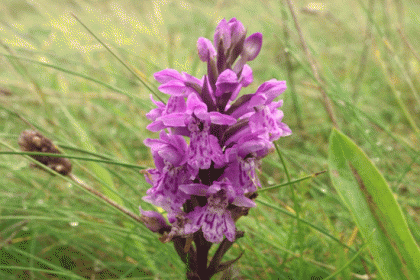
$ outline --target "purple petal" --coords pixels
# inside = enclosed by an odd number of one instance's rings
[[[192,85],[196,86],[200,88],[204,87],[203,86],[204,78],[200,79],[197,78],[185,72],[182,72],[183,80],[186,85],[190,87]]]
[[[237,43],[240,42],[241,38],[246,35],[246,30],[242,23],[238,20],[236,18],[232,18],[228,23],[231,33],[231,43],[232,45]]]
[[[157,232],[162,229],[164,228],[168,228],[169,227],[166,223],[166,221],[162,214],[159,213],[155,211],[146,211],[139,207],[139,209],[141,213],[144,224],[147,228],[153,232]]]
[[[163,125],[164,123],[165,128],[170,127],[182,127],[186,126],[185,121],[188,115],[185,113],[172,113],[174,114],[169,114],[161,117],[157,120],[162,121]]]
[[[188,184],[180,185],[179,188],[181,190],[187,194],[192,195],[202,196],[206,196],[207,191],[209,187],[209,186],[202,184],[194,183],[192,184]]]
[[[246,38],[243,47],[240,58],[235,64],[233,68],[234,73],[241,73],[243,66],[247,63],[245,62],[250,61],[256,58],[256,57],[259,53],[261,49],[262,43],[262,34],[260,33],[255,33],[250,36]]]
[[[192,90],[188,88],[183,81],[179,80],[172,80],[165,83],[158,87],[159,91],[171,95],[180,96],[184,96],[188,95],[191,91]]]
[[[267,81],[260,85],[255,93],[246,95],[240,97],[236,103],[230,108],[229,113],[233,118],[239,118],[251,112],[254,112],[254,108],[262,105],[266,105],[270,104],[273,100],[275,98],[285,91],[287,87],[285,81],[279,81],[275,79]],[[237,103],[242,100],[244,102]]]
[[[250,157],[246,159],[240,157],[236,157],[225,170],[223,176],[227,178],[231,181],[232,187],[233,185],[238,192],[243,194],[256,191],[260,184],[258,177],[256,173],[256,169],[259,165],[260,161],[253,157]],[[241,201],[236,202],[241,203]]]
[[[216,55],[216,51],[211,41],[206,38],[200,37],[197,42],[198,55],[199,55],[201,61],[207,62],[209,60],[215,57]]]
[[[247,87],[253,80],[252,69],[249,65],[245,64],[242,70],[241,76],[240,79],[240,83],[241,83],[243,87]]]
[[[223,238],[223,232],[225,229],[224,223],[223,216],[221,216],[216,213],[207,213],[204,218],[205,222],[202,226],[202,230],[205,238],[209,242],[218,244],[218,243],[222,242]]]
[[[164,111],[163,114],[164,115],[168,115],[174,113],[182,113],[186,112],[187,108],[187,106],[184,97],[180,96],[171,96],[168,101]]]
[[[231,217],[230,212],[226,212],[225,215],[225,226],[224,233],[226,237],[230,242],[234,242],[236,237],[236,228],[233,220]]]
[[[219,112],[210,112],[208,114],[210,118],[211,123],[215,124],[224,125],[231,125],[236,123],[236,119],[228,115],[223,114]]]
[[[235,72],[229,69],[226,69],[221,73],[217,79],[216,84],[217,89],[215,95],[217,97],[227,92],[231,92],[237,87],[238,83],[238,78]]]
[[[281,129],[281,135],[282,137],[291,135],[292,134],[292,130],[289,128],[287,124],[281,122],[278,124],[280,131]]]
[[[281,94],[287,89],[285,81],[279,81],[275,79],[271,79],[271,80],[265,82],[259,86],[256,92],[256,95],[262,94],[266,96],[267,100],[265,104],[272,102],[275,98]]]
[[[229,241],[233,242],[236,235],[236,231],[235,227],[234,222],[231,217],[230,212],[225,212],[221,214],[213,212],[207,212],[204,217],[204,221],[202,227],[203,234],[206,240],[213,243],[220,243],[223,239],[223,233]]]
[[[171,96],[168,101],[167,104],[160,117],[156,118],[154,122],[147,126],[147,129],[154,131],[158,131],[165,128],[172,127],[185,127],[185,120],[187,116],[186,112],[187,110],[187,106],[185,100],[182,96]]]
[[[155,121],[150,124],[146,126],[146,130],[147,128],[148,130],[153,132],[157,132],[161,130],[166,128],[166,127],[161,120],[157,120]]]
[[[242,85],[239,83],[235,89],[233,90],[232,94],[229,99],[231,101],[235,100],[237,97],[241,89],[242,89]],[[226,106],[225,109],[226,111]]]
[[[223,49],[226,50],[230,47],[231,43],[231,39],[230,30],[228,25],[225,19],[222,19],[217,26],[214,35],[214,45],[217,50],[219,46],[219,44],[223,43]]]
[[[244,196],[237,196],[232,203],[233,204],[237,206],[245,207],[249,208],[257,206],[256,205],[256,203],[250,199]]]
[[[245,39],[245,41],[242,55],[247,57],[247,61],[251,61],[255,59],[259,53],[261,49],[262,45],[262,34],[260,33],[254,33]]]
[[[152,101],[157,107],[158,108],[153,109],[145,115],[150,120],[155,121],[156,119],[157,118],[161,116],[165,108],[165,104],[164,103],[160,101],[156,101],[153,99],[153,95],[151,93],[150,97]]]
[[[197,206],[193,211],[187,214],[187,217],[190,222],[185,225],[184,230],[185,234],[189,234],[193,233],[197,231],[201,228],[204,215],[206,214],[206,210],[207,208],[206,206],[202,207]]]
[[[180,80],[182,79],[182,75],[177,71],[173,69],[164,69],[164,70],[154,73],[154,77],[158,82],[162,83],[166,83],[172,80],[177,79],[175,80]]]
[[[191,132],[191,138],[188,153],[188,164],[195,170],[202,169],[206,169],[210,168],[212,159],[217,165],[223,164],[224,159],[222,150],[218,142],[218,138],[213,135],[209,135],[210,123],[209,121],[202,121],[196,118],[191,118],[188,124],[188,128]]]
[[[231,182],[228,177],[223,177],[223,178],[213,182],[211,186],[209,188],[207,192],[208,195],[213,194],[214,196],[208,200],[211,204],[212,200],[213,202],[215,197],[219,197],[222,201],[222,199],[228,200],[226,201],[230,203],[240,194],[236,192],[234,187],[233,187]]]
[[[192,113],[199,114],[203,112],[207,112],[207,105],[199,99],[199,97],[195,94],[190,94],[188,97],[186,104],[187,104],[187,111],[186,111],[190,116]]]
[[[215,168],[219,168],[223,166],[226,162],[225,157],[221,148],[218,141],[218,138],[213,135],[209,135],[209,141],[210,147],[216,147],[216,148],[211,150],[211,158],[212,160],[215,164]]]
[[[222,149],[219,147],[210,147],[209,143],[208,136],[203,133],[192,133],[191,138],[190,146],[189,147],[188,164],[195,169],[209,169],[211,165],[211,159],[210,155],[213,148]]]
[[[146,192],[147,195],[142,198],[143,200],[165,209],[168,213],[168,220],[172,223],[176,215],[182,211],[180,207],[191,197],[178,189],[178,185],[191,183],[190,176],[186,168],[175,168],[170,164],[165,163],[165,167],[160,171],[155,171],[153,175],[153,187]]]
[[[160,139],[148,139],[144,140],[144,144],[149,147],[150,147],[156,158],[157,155],[168,162],[170,162],[174,166],[178,166],[185,163],[186,157],[187,148],[187,144],[185,140],[182,136],[178,135],[171,135],[167,134],[162,130],[160,134]]]
[[[146,114],[146,117],[150,120],[154,121],[159,117],[162,115],[163,109],[161,108],[156,108],[154,109],[153,109],[149,112]]]
[[[277,103],[272,103],[267,106],[262,107],[257,109],[255,113],[249,118],[249,126],[253,132],[264,130],[266,134],[269,135],[268,140],[271,141],[277,140],[280,137],[290,135],[291,132],[287,125],[280,122],[283,117],[283,112],[277,109],[278,104],[283,102],[279,102]],[[284,134],[282,128],[285,128]]]

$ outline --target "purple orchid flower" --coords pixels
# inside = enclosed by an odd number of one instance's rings
[[[166,104],[152,100],[156,107],[146,115],[152,122],[147,128],[154,132],[160,131],[160,139],[146,139],[145,144],[151,148],[156,168],[147,170],[146,181],[152,185],[143,199],[166,210],[171,229],[165,240],[180,238],[184,240],[202,235],[207,242],[220,244],[225,238],[232,243],[238,237],[235,222],[238,215],[232,212],[239,208],[244,213],[256,204],[251,199],[261,184],[256,173],[262,160],[273,148],[273,141],[291,134],[291,130],[282,120],[284,114],[280,109],[284,101],[273,101],[286,90],[286,82],[273,79],[263,83],[254,93],[247,93],[240,95],[253,80],[252,68],[246,63],[257,58],[262,46],[262,33],[256,33],[246,36],[246,29],[239,20],[233,18],[228,21],[224,19],[219,22],[214,33],[213,42],[206,38],[199,38],[197,42],[198,57],[207,65],[207,74],[200,78],[171,69],[165,69],[154,74],[155,79],[160,83],[159,90],[170,96]],[[165,227],[161,214],[151,213],[142,211],[143,216],[149,217],[149,227],[153,232]]]

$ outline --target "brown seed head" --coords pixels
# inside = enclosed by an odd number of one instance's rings
[[[18,140],[18,143],[22,151],[33,152],[38,152],[60,154],[60,152],[52,142],[52,141],[44,136],[38,132],[31,130],[26,130],[21,133]],[[72,168],[71,162],[66,158],[45,156],[35,155],[31,155],[31,157],[59,173],[63,175],[66,175],[70,173]]]

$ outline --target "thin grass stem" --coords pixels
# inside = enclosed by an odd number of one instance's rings
[[[324,83],[320,77],[318,67],[315,60],[311,54],[305,40],[296,15],[293,3],[289,0],[285,0],[289,8],[292,17],[295,24],[295,27],[298,33],[302,47],[310,65],[314,76],[319,85],[318,88],[321,94],[324,106],[328,114],[330,120],[335,127],[339,127],[338,126],[333,108],[324,88]]]
[[[90,33],[101,45],[119,61],[122,65],[140,81],[157,99],[165,104],[165,103],[157,93],[149,86],[146,83],[132,68],[132,66],[130,66],[125,62],[114,52],[100,39],[73,13],[70,14]]]

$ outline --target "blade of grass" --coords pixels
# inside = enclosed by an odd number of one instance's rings
[[[28,79],[34,87],[34,88],[36,92],[40,97],[45,110],[45,112],[49,121],[53,123],[53,116],[51,112],[51,107],[49,103],[48,104],[47,96],[42,90],[40,85],[39,84],[32,76],[24,65],[21,64],[20,61],[17,61],[16,65],[12,63],[11,64],[15,69],[18,73],[20,73],[22,77]],[[13,49],[12,49],[3,43],[0,38],[0,45],[8,52],[13,56],[15,55]],[[10,55],[9,57],[9,62],[10,60]]]
[[[382,72],[387,81],[392,93],[393,93],[394,97],[402,112],[409,124],[415,132],[417,136],[420,134],[420,131],[410,113],[410,112],[407,107],[404,103],[401,97],[401,92],[397,90],[387,70],[387,65],[383,59],[380,51],[377,47],[375,43],[373,43],[375,57],[376,57],[377,61],[381,67]]]
[[[297,231],[297,238],[299,245],[300,253],[302,252],[303,248],[302,244],[303,240],[303,239],[300,220],[300,213],[301,209],[297,201],[297,197],[296,197],[293,184],[290,184],[290,190],[294,208],[293,208],[296,214],[296,218],[297,224],[296,223]],[[285,161],[281,152],[276,142],[274,142],[275,147],[277,154],[279,157],[284,169],[287,179],[288,183],[290,183],[291,182],[290,175],[287,168]],[[295,228],[293,224],[290,229],[286,246],[287,249],[290,249],[291,245],[293,241],[292,237],[294,237],[294,234]],[[286,252],[282,259],[287,259],[288,255],[287,256],[287,252]],[[300,263],[303,264],[303,262]]]
[[[294,185],[293,184],[313,178],[321,174],[326,172],[327,171],[322,171],[297,179],[293,181],[289,181],[289,182],[273,186],[263,188],[258,190],[257,192],[259,193],[264,192],[270,190],[276,189],[290,185]]]
[[[87,185],[82,181],[76,177],[72,175],[73,176],[64,176],[58,173],[39,162],[32,158],[26,155],[22,155],[42,169],[59,177],[67,181],[67,182],[74,183],[86,191],[98,198],[107,203],[115,209],[125,214],[134,220],[138,222],[143,223],[141,218],[122,206],[122,203],[116,203],[115,201],[111,200],[106,196]],[[16,152],[16,149],[15,149],[6,143],[0,140],[0,144]],[[105,186],[109,188],[105,188],[108,192],[122,201],[122,198],[118,196],[107,186]],[[98,180],[104,184],[105,182]],[[124,200],[127,202],[129,200]]]
[[[332,123],[336,127],[338,127],[335,114],[330,100],[326,92],[324,87],[325,87],[324,83],[320,77],[318,67],[315,60],[311,54],[305,40],[301,30],[300,25],[297,19],[293,3],[289,0],[284,0],[288,6],[293,20],[295,24],[295,27],[299,36],[300,42],[310,65],[314,76],[319,85],[318,88],[321,94],[323,101],[324,106]]]
[[[161,98],[152,88],[148,86],[144,80],[137,74],[138,70],[134,70],[125,62],[117,55],[103,42],[78,18],[75,14],[71,13],[72,16],[90,33],[100,44],[118,60],[122,65],[140,81],[157,99],[165,104],[165,103]]]
[[[313,224],[312,223],[301,218],[299,218],[300,222],[310,227],[324,235],[333,240],[342,246],[348,249],[353,252],[357,252],[355,249],[348,246],[340,241],[340,240],[321,228]],[[295,219],[297,219],[296,215],[293,214],[288,211],[281,208],[266,201],[262,200],[260,199],[262,198],[257,198],[256,201],[257,202],[262,204],[275,210]],[[366,261],[370,263],[369,259]]]
[[[55,270],[46,270],[47,273],[52,273],[60,275],[64,275],[72,277],[74,279],[78,279],[83,280],[86,278],[81,277],[74,273],[61,267],[55,265],[50,262],[45,260],[26,252],[27,251],[21,250],[19,249],[14,246],[10,246],[8,249],[29,258],[32,258],[38,262],[43,264],[54,269]],[[40,271],[42,270],[31,267],[26,268],[29,269],[34,269],[34,271]],[[20,267],[17,267],[13,269],[20,269]],[[2,266],[0,266],[0,268],[5,268]]]
[[[379,121],[373,116],[365,112],[351,102],[347,100],[333,91],[329,91],[328,94],[333,102],[349,111],[353,111],[356,116],[360,115],[367,119],[370,123],[381,129],[384,132],[391,138],[400,144],[404,149],[409,157],[414,161],[417,159],[420,154],[420,151],[415,149],[415,144],[410,143],[407,139],[402,136],[392,132],[388,127]],[[333,82],[337,84],[337,92],[342,90],[337,81]],[[333,75],[328,76],[334,81]],[[420,163],[420,161],[418,160],[415,162]],[[327,75],[330,72],[326,71]],[[363,122],[362,120],[359,121]],[[371,146],[374,147],[374,145]]]
[[[282,19],[284,23],[283,32],[286,48],[284,49],[284,53],[286,61],[287,75],[287,84],[290,89],[291,94],[294,108],[296,113],[297,125],[300,130],[304,130],[303,117],[300,100],[295,88],[294,71],[291,60],[290,47],[291,49],[290,42],[290,31],[288,27],[288,17],[286,7],[282,7],[281,11]]]
[[[328,278],[324,278],[324,280],[331,279],[339,274],[351,264],[362,252],[369,244],[369,242],[366,242],[362,247],[348,262],[335,272],[327,277]]]
[[[385,180],[376,168],[370,161],[360,148],[341,132],[333,130],[330,137],[329,159],[330,177],[334,186],[345,204],[351,212],[364,238],[367,239],[372,229],[376,229],[369,248],[379,272],[386,279],[420,279],[420,250],[409,230],[402,212]]]
[[[147,168],[147,167],[140,166],[132,164],[127,163],[123,163],[111,160],[106,160],[93,158],[89,158],[81,156],[76,156],[64,154],[45,153],[37,152],[25,152],[5,151],[0,151],[0,155],[2,154],[6,154],[27,155],[35,155],[46,156],[55,157],[68,158],[77,159],[85,161],[97,162],[104,163],[121,166],[123,167],[139,169],[141,170]]]
[[[0,55],[9,58],[28,61],[32,63],[42,65],[42,66],[52,68],[64,73],[65,73],[78,77],[91,81],[109,89],[117,93],[123,94],[133,100],[135,100],[144,108],[151,108],[151,106],[147,103],[143,101],[140,97],[129,93],[96,79],[91,77],[90,76],[75,72],[71,70],[55,65],[39,61],[25,57],[0,53]]]
[[[123,202],[121,198],[115,194],[116,190],[112,178],[109,173],[105,168],[98,164],[92,161],[87,162],[89,168],[100,180],[100,181],[104,182],[106,186],[109,186],[110,190],[103,185],[101,185],[103,193],[112,200],[121,205],[123,205]],[[77,121],[62,102],[59,102],[60,106],[63,113],[70,123],[74,131],[78,137],[82,147],[87,150],[94,153],[97,152],[89,136],[86,131],[82,128],[81,124]],[[59,79],[60,83],[60,86],[63,92],[67,94],[68,88],[67,82],[63,76]]]

